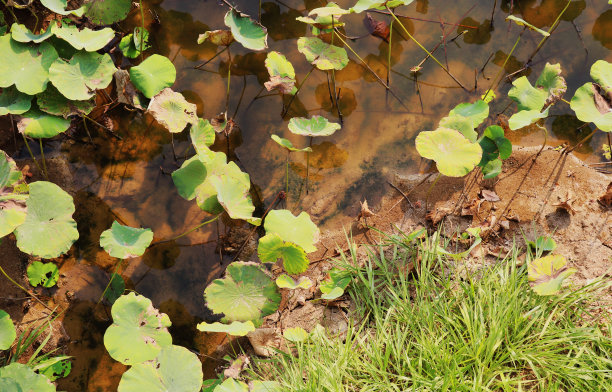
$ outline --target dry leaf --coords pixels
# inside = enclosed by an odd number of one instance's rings
[[[598,199],[604,206],[608,207],[612,207],[612,183],[611,181],[609,185],[608,185],[606,193],[603,195]]]
[[[574,209],[570,203],[573,199],[573,194],[568,190],[564,199],[560,197],[558,197],[559,201],[559,203],[552,204],[553,206],[564,209],[572,215],[574,215],[576,211]]]
[[[449,214],[451,213],[451,209],[443,207],[444,208],[437,208],[428,212],[426,215],[426,219],[432,222],[433,225],[437,225],[441,220]]]
[[[361,210],[357,218],[358,220],[362,218],[367,218],[375,215],[369,208],[367,201],[368,200],[364,200],[364,202],[360,202],[361,206]]]
[[[500,201],[500,199],[498,195],[493,191],[491,191],[486,189],[482,189],[480,194],[483,199],[487,201],[492,202]]]
[[[377,21],[373,19],[369,13],[366,13],[363,22],[366,28],[371,35],[382,39],[388,43],[390,33],[390,29],[387,23],[381,21]]]
[[[290,94],[295,87],[295,79],[288,77],[283,77],[276,75],[271,76],[269,81],[265,82],[264,85],[268,91],[272,91],[274,89],[278,88],[279,91],[284,94]]]
[[[233,379],[239,378],[241,372],[250,364],[250,360],[248,356],[241,354],[234,360],[228,368],[224,370],[224,376],[227,378],[235,378]]]
[[[461,216],[478,216],[478,214],[481,204],[484,201],[481,199],[473,199],[472,201],[464,205],[461,211]]]
[[[604,91],[602,87],[594,83],[592,83],[593,91],[594,103],[598,110],[602,114],[606,114],[612,111],[612,92],[608,93]]]

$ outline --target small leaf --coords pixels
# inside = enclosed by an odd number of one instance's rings
[[[556,255],[549,255],[534,260],[529,263],[528,270],[528,278],[533,289],[536,293],[543,296],[554,295],[560,291],[563,281],[577,270],[567,267],[567,261],[564,256]]]
[[[548,102],[555,101],[561,98],[567,89],[567,85],[565,79],[559,75],[561,75],[561,68],[560,64],[551,64],[547,62],[543,70],[535,83],[535,88],[541,88],[548,93]]]
[[[305,272],[309,264],[309,261],[304,250],[299,246],[290,242],[285,242],[278,234],[266,234],[264,237],[260,238],[258,246],[258,256],[263,263],[275,263],[279,258],[283,260],[283,266],[286,272],[290,274],[299,274]]]
[[[512,115],[508,122],[508,125],[511,130],[517,130],[535,123],[539,120],[548,117],[548,108],[542,112],[538,110],[522,110]]]
[[[552,237],[539,236],[541,237],[536,238],[535,242],[529,240],[527,243],[534,251],[537,250],[548,252],[552,251],[557,247],[556,243]]]
[[[263,26],[252,19],[247,15],[240,13],[234,9],[230,9],[226,14],[224,20],[225,24],[230,28],[234,38],[246,48],[257,51],[267,49],[267,29]]]
[[[510,20],[515,22],[516,24],[520,26],[524,26],[529,28],[532,30],[537,32],[545,37],[547,37],[551,35],[547,32],[538,28],[522,19],[522,18],[514,16],[515,15],[510,15],[506,17],[506,20]]]
[[[103,232],[100,237],[100,244],[111,257],[125,259],[137,257],[142,255],[150,244],[153,238],[153,233],[150,229],[134,228],[122,225],[116,221],[114,221],[111,228]]]
[[[309,335],[307,331],[300,327],[296,327],[292,328],[288,328],[283,331],[283,335],[286,340],[296,343],[301,342],[303,342],[308,339]]]
[[[310,118],[296,117],[290,119],[288,127],[291,132],[298,135],[309,136],[329,136],[331,135],[341,128],[341,125],[336,123],[330,122],[324,117],[317,115]]]
[[[272,210],[267,214],[264,225],[267,234],[276,234],[284,241],[293,243],[304,249],[305,252],[310,253],[316,251],[315,244],[319,241],[320,233],[318,228],[312,221],[306,212],[302,212],[296,217],[288,210]]]
[[[255,327],[252,321],[241,322],[239,321],[235,321],[230,324],[224,324],[217,322],[210,324],[203,322],[198,324],[197,327],[198,330],[204,332],[209,332],[226,333],[232,336],[246,336],[250,332],[254,331]]]
[[[83,5],[84,11],[84,15],[95,24],[100,25],[109,25],[121,21],[126,18],[131,8],[132,4],[131,0],[86,0]]]
[[[197,154],[206,154],[210,151],[209,147],[213,144],[215,140],[216,134],[214,129],[208,120],[204,119],[198,119],[198,121],[191,126],[190,131],[190,136],[195,150]]]
[[[147,109],[159,123],[165,127],[170,133],[178,133],[184,130],[188,124],[194,124],[198,122],[196,111],[196,105],[188,102],[181,93],[175,92],[169,88],[165,88],[151,100]]]
[[[454,177],[461,177],[467,174],[481,161],[482,155],[482,149],[479,144],[472,143],[460,133],[455,130],[444,128],[438,128],[437,130],[420,132],[417,136],[415,142],[418,153],[425,158],[434,160],[440,173],[447,176]]]
[[[173,85],[176,79],[176,69],[170,60],[166,57],[160,55],[154,54],[143,61],[141,64],[130,69],[130,78],[135,87],[143,93],[146,98],[152,98],[163,90]]]
[[[199,44],[201,44],[208,40],[210,42],[214,45],[221,46],[229,46],[234,40],[231,30],[211,30],[199,35],[197,42]]]
[[[35,287],[41,285],[42,287],[49,288],[54,286],[57,282],[59,278],[59,272],[58,268],[55,264],[51,263],[43,263],[39,261],[36,261],[27,268],[27,274],[30,284]]]
[[[298,39],[298,51],[303,54],[309,62],[321,70],[328,70],[332,69],[339,70],[343,69],[348,63],[348,57],[345,49],[343,48],[328,44],[324,42],[320,39],[315,37],[302,37]]]
[[[36,366],[39,370],[39,374],[46,376],[49,380],[54,381],[60,378],[63,378],[69,375],[72,369],[72,364],[69,357],[61,356],[63,357],[55,357],[41,363]]]
[[[366,10],[371,9],[385,9],[385,5],[390,8],[394,8],[403,5],[407,5],[411,4],[414,0],[390,0],[386,1],[382,0],[358,0],[356,4],[349,11],[356,13],[360,13]]]
[[[297,151],[302,152],[312,152],[312,148],[308,147],[301,149],[294,147],[293,145],[288,139],[282,138],[274,134],[270,136],[276,143],[290,151],[295,152]]]
[[[329,300],[333,300],[343,295],[346,288],[352,280],[350,273],[337,269],[332,269],[329,273],[329,278],[320,284],[320,289],[323,295],[321,297],[322,299]]]
[[[150,46],[148,42],[149,38],[149,34],[148,30],[144,29],[143,31],[141,27],[136,27],[133,33],[127,35],[122,38],[119,44],[119,49],[122,51],[123,55],[129,58],[136,58],[144,51],[150,48]]]
[[[537,110],[538,112],[545,106],[548,96],[548,91],[538,88],[533,87],[527,78],[524,76],[517,79],[512,82],[513,86],[508,92],[508,96],[512,99],[517,102],[519,110]]]
[[[268,53],[265,62],[265,64],[271,79],[263,84],[269,92],[277,87],[283,94],[294,94],[297,92],[294,68],[291,63],[287,60],[285,56],[277,52],[273,51]]]
[[[16,337],[16,330],[14,325],[8,313],[3,310],[0,310],[0,350],[5,350],[9,349],[12,345]]]
[[[287,274],[282,274],[276,279],[276,283],[279,288],[283,288],[293,290],[300,288],[303,289],[309,289],[312,285],[312,281],[307,277],[300,277],[297,282]]]

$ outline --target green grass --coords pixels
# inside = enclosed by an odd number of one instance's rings
[[[517,266],[516,253],[492,267],[479,271],[478,276],[462,280],[447,279],[451,266],[435,250],[429,239],[406,244],[394,237],[391,250],[374,249],[363,268],[357,268],[354,254],[343,258],[344,267],[352,270],[356,280],[348,290],[359,309],[354,320],[364,320],[359,326],[350,327],[345,339],[331,338],[321,334],[313,334],[309,340],[296,346],[296,355],[280,354],[260,364],[260,377],[281,381],[284,391],[471,391],[612,391],[612,327],[597,327],[610,321],[593,322],[585,310],[605,286],[601,280],[581,289],[567,290],[555,297],[540,297],[529,288],[525,266]],[[411,274],[404,273],[410,262],[418,266]]]

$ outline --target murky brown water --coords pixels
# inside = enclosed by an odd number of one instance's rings
[[[565,0],[519,1],[417,1],[401,13],[433,22],[403,19],[410,31],[426,48],[434,48],[444,34],[448,40],[457,36],[457,27],[449,26],[442,32],[439,20],[477,27],[435,53],[468,88],[477,83],[477,92],[466,93],[429,59],[418,76],[420,99],[410,69],[425,57],[421,50],[394,30],[391,52],[391,87],[403,101],[402,105],[385,91],[352,54],[350,65],[336,74],[343,128],[332,136],[313,141],[313,153],[310,158],[308,194],[305,185],[306,159],[302,153],[291,154],[289,209],[308,210],[322,228],[337,225],[344,216],[356,216],[359,201],[366,197],[373,205],[379,200],[394,172],[405,173],[418,171],[421,162],[414,148],[414,138],[420,130],[432,130],[440,118],[459,102],[476,100],[488,87],[521,30],[504,22],[512,3],[515,13],[538,27],[549,28],[565,4]],[[99,248],[99,236],[117,216],[129,225],[153,228],[156,238],[169,238],[199,223],[207,217],[195,204],[180,198],[168,174],[180,166],[174,159],[170,135],[146,116],[116,111],[112,113],[120,141],[102,134],[94,139],[96,146],[79,143],[63,146],[76,180],[77,219],[81,236],[70,259],[61,267],[77,299],[66,313],[65,326],[73,340],[68,352],[75,356],[72,376],[60,382],[60,389],[71,391],[114,391],[124,367],[108,357],[102,343],[103,332],[110,322],[109,310],[95,304],[117,263]],[[321,114],[334,121],[340,121],[330,102],[326,73],[314,71],[295,100],[289,116],[281,119],[282,101],[278,94],[255,99],[268,77],[263,63],[266,53],[253,53],[233,44],[230,110],[240,130],[231,138],[233,153],[241,166],[249,174],[266,208],[284,186],[286,153],[269,138],[272,132],[288,138],[300,147],[308,144],[308,139],[291,135],[286,126],[290,116]],[[195,324],[208,316],[201,293],[209,282],[219,275],[232,256],[220,257],[216,250],[218,230],[223,234],[227,227],[214,224],[177,241],[151,248],[142,259],[131,260],[121,271],[130,288],[152,299],[155,305],[170,315],[175,342],[206,355],[211,355],[221,338],[196,334]],[[227,81],[227,56],[222,54],[199,71],[192,68],[215,55],[217,48],[209,44],[196,45],[197,34],[222,27],[226,8],[211,0],[154,0],[146,3],[146,23],[152,34],[153,50],[171,58],[179,72],[175,88],[198,106],[198,114],[208,119],[225,110],[225,89]],[[581,84],[590,80],[589,67],[597,58],[612,61],[612,10],[605,1],[574,1],[551,39],[534,58],[533,69],[524,73],[537,75],[546,62],[561,63],[568,85],[567,100]],[[261,19],[268,29],[270,50],[282,51],[293,64],[300,82],[311,68],[296,48],[296,40],[307,33],[305,25],[294,20],[308,10],[326,4],[322,1],[263,1]],[[551,134],[547,143],[557,145],[564,141],[576,142],[591,131],[588,126],[576,135],[577,121],[566,104],[555,105],[546,124]],[[350,44],[384,80],[387,76],[388,44],[368,35]],[[527,31],[506,68],[510,73],[520,69],[541,38]],[[600,132],[576,153],[587,162],[601,161],[605,134]],[[511,103],[506,96],[510,84],[502,82],[496,92],[499,98],[491,104],[491,121]],[[367,34],[359,15],[346,16],[346,35],[357,36]],[[542,143],[542,133],[522,132],[511,135],[512,142],[530,145]],[[174,138],[174,151],[181,158],[189,148],[189,138],[186,132]],[[258,17],[258,0],[237,1],[242,11]],[[213,376],[215,361],[205,360],[205,374]],[[221,137],[214,148],[225,152],[225,140]],[[138,12],[124,27],[140,22]],[[339,6],[350,7],[353,1],[338,1]],[[493,30],[488,29],[493,11]],[[381,21],[388,16],[372,14]],[[514,105],[504,113],[511,115]]]

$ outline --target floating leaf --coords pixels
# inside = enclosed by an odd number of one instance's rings
[[[76,16],[81,17],[85,10],[83,7],[73,10],[66,10],[68,0],[41,0],[41,3],[48,9],[58,14],[63,15],[67,15],[72,14]]]
[[[298,39],[298,51],[303,54],[309,62],[321,70],[328,70],[332,69],[339,70],[343,69],[348,63],[348,57],[345,49],[343,48],[328,44],[316,37],[302,37]]]
[[[109,25],[113,23],[121,21],[126,18],[131,8],[132,3],[131,0],[88,0],[82,5],[85,11],[84,15],[91,20],[94,24],[101,25]]]
[[[45,32],[39,35],[32,33],[25,25],[21,24],[14,23],[11,27],[11,35],[12,39],[18,42],[27,43],[31,42],[38,43],[42,42],[53,35],[52,27],[53,23],[49,26]]]
[[[55,264],[51,263],[43,263],[39,261],[34,261],[27,269],[27,274],[30,284],[35,287],[41,285],[42,287],[49,288],[54,286],[57,282],[59,278],[59,272],[58,268]]]
[[[229,46],[234,40],[231,30],[211,30],[199,35],[196,43],[201,44],[207,40],[214,45],[221,46]]]
[[[121,297],[126,289],[125,282],[121,275],[117,274],[118,273],[113,273],[110,278],[109,286],[104,293],[104,297],[111,305],[115,303],[117,299]]]
[[[258,256],[263,263],[275,263],[280,257],[283,261],[283,266],[286,272],[290,274],[299,274],[305,272],[309,264],[309,261],[304,250],[299,246],[293,243],[284,241],[278,234],[270,233],[261,238],[260,238],[258,246]]]
[[[67,252],[75,241],[80,237],[76,227],[76,223],[72,218],[75,209],[72,197],[58,186],[49,182],[39,181],[29,184],[29,196],[26,202],[27,208],[27,214],[24,223],[15,229],[18,248],[25,253],[43,258],[53,258]]]
[[[339,20],[341,16],[349,13],[351,11],[340,8],[337,4],[330,2],[324,7],[315,8],[309,12],[308,17],[297,17],[296,20],[309,24],[313,26],[313,34],[317,35],[321,33],[318,29],[322,29],[324,33],[330,32],[333,27],[345,26]]]
[[[267,214],[264,225],[267,234],[276,234],[284,241],[294,243],[303,249],[308,253],[316,251],[315,245],[319,240],[320,233],[318,228],[312,221],[306,212],[301,212],[298,216],[294,216],[289,210],[272,210]]]
[[[190,131],[190,135],[193,145],[197,154],[207,154],[210,150],[208,147],[212,145],[215,140],[216,134],[214,129],[208,120],[204,119],[198,119],[198,121],[191,126]]]
[[[547,32],[538,28],[522,19],[522,18],[514,16],[515,15],[510,15],[506,17],[506,20],[510,20],[515,22],[516,24],[520,26],[524,26],[529,28],[532,30],[537,32],[545,37],[547,37],[551,35]]]
[[[246,48],[257,51],[263,50],[267,48],[267,29],[263,26],[252,19],[247,15],[240,13],[234,9],[230,9],[226,14],[224,20],[225,24],[230,28],[234,38]]]
[[[303,342],[308,339],[309,335],[307,331],[300,327],[295,327],[291,328],[288,328],[283,331],[283,335],[286,340],[296,343],[301,342]]]
[[[146,59],[141,64],[130,69],[130,78],[135,87],[143,93],[148,98],[152,98],[164,89],[172,86],[176,79],[176,69],[170,60],[166,57],[155,54]]]
[[[612,107],[604,98],[597,87],[592,83],[586,83],[577,90],[570,103],[570,107],[575,112],[578,119],[585,122],[592,122],[601,130],[605,132],[612,132]]]
[[[291,142],[288,139],[282,138],[274,134],[270,136],[275,142],[288,150],[293,152],[297,151],[302,152],[312,152],[312,148],[308,147],[302,148],[304,149],[295,148]]]
[[[112,28],[106,28],[99,30],[94,30],[87,28],[80,30],[74,25],[63,23],[59,26],[53,23],[51,30],[57,37],[62,39],[78,50],[85,50],[89,52],[97,51],[103,48],[114,38],[115,34]]]
[[[309,289],[312,285],[312,281],[307,277],[300,277],[297,282],[287,274],[282,274],[276,279],[276,283],[279,288],[284,288],[294,290],[299,288],[304,289]]]
[[[197,327],[198,330],[204,332],[209,332],[226,333],[233,336],[246,336],[250,332],[254,331],[255,327],[252,321],[248,321],[244,322],[235,321],[230,324],[224,324],[217,322],[210,324],[203,322],[198,324]]]
[[[157,357],[150,361],[135,364],[123,374],[117,392],[197,392],[201,391],[203,374],[202,369],[202,364],[196,355],[187,349],[180,346],[171,345],[162,348]]]
[[[472,121],[472,128],[476,128],[488,117],[489,113],[489,105],[482,100],[479,100],[471,104],[469,103],[462,103],[458,105],[449,112],[449,117],[456,116],[461,116],[466,118]]]
[[[261,223],[261,218],[252,217],[255,209],[249,193],[250,183],[247,187],[241,179],[230,176],[225,176],[210,176],[208,179],[216,191],[218,201],[232,219],[236,219],[245,220],[258,227]]]
[[[560,290],[564,280],[577,271],[575,269],[567,267],[567,261],[564,256],[556,255],[549,255],[534,260],[529,263],[528,270],[528,279],[534,291],[540,295],[545,296],[557,294]]]
[[[62,95],[56,88],[51,85],[50,84],[45,91],[37,95],[37,103],[39,108],[46,113],[67,118],[74,115],[88,115],[95,107],[95,98],[91,98],[90,100],[80,101],[71,100]]]
[[[206,289],[204,294],[207,305],[213,312],[225,314],[224,321],[256,321],[276,311],[280,302],[280,296],[273,281],[264,273],[258,265],[252,263],[234,262],[227,267],[225,278],[214,280]]]
[[[150,244],[153,238],[153,232],[149,229],[135,228],[122,225],[116,221],[114,221],[111,228],[103,232],[100,237],[100,244],[111,257],[125,259],[137,257],[142,255]]]
[[[151,100],[147,109],[157,121],[172,133],[180,133],[189,124],[194,124],[198,122],[196,111],[196,105],[188,102],[183,95],[169,88],[165,88]]]
[[[508,96],[518,103],[518,110],[535,110],[540,111],[546,103],[548,96],[548,92],[543,89],[539,89],[532,86],[527,77],[524,76],[517,79],[512,82],[513,86],[508,92]]]
[[[475,132],[473,123],[471,119],[467,117],[460,115],[454,115],[452,116],[448,116],[440,120],[439,126],[445,128],[457,130],[471,142],[475,142],[479,135]]]
[[[321,281],[320,288],[322,294],[321,298],[327,300],[332,300],[337,298],[343,295],[346,288],[352,280],[351,274],[346,271],[341,270],[334,268],[329,273],[329,278],[322,282]]]
[[[214,392],[249,392],[249,388],[244,382],[238,381],[233,378],[227,378],[225,381],[214,389]]]
[[[437,130],[420,132],[415,141],[416,147],[419,154],[425,158],[434,160],[440,173],[452,177],[461,177],[467,174],[480,162],[482,155],[482,149],[479,144],[472,143],[460,133],[458,131],[445,128],[438,128]]]
[[[277,52],[273,51],[268,53],[265,61],[265,65],[270,76],[270,81],[264,83],[264,85],[268,91],[278,88],[283,94],[294,94],[297,92],[294,68],[291,63],[287,60],[285,56]]]
[[[31,109],[31,110],[23,114],[17,125],[19,131],[27,136],[35,138],[51,138],[65,131],[69,128],[71,121],[62,117],[53,116],[35,109]]]
[[[305,136],[329,136],[331,135],[341,128],[341,125],[336,123],[330,122],[324,117],[317,115],[310,118],[296,117],[290,119],[288,126],[289,129],[292,133]]]
[[[152,360],[159,354],[162,348],[172,345],[172,338],[167,328],[172,324],[166,314],[160,312],[152,306],[151,301],[145,297],[132,292],[117,299],[111,309],[113,323],[106,331],[104,337],[104,344],[112,358],[126,365],[133,365]]]
[[[16,337],[16,330],[14,325],[8,313],[3,310],[0,310],[0,350],[5,350],[9,349],[12,345]]]
[[[4,151],[0,150],[0,193],[5,194],[7,189],[17,183],[23,176],[22,172],[18,170],[16,164]]]
[[[14,362],[6,366],[0,368],[0,386],[3,392],[55,392],[56,388],[47,377],[36,373],[28,366],[17,362]]]
[[[61,59],[56,60],[49,69],[49,79],[58,90],[61,93],[67,98],[73,100],[87,100],[95,96],[95,90],[106,88],[111,82],[116,69],[112,60],[109,54],[101,55],[95,52],[87,52],[79,51],[67,62]]]
[[[26,112],[30,109],[31,105],[32,96],[20,92],[13,86],[3,88],[0,94],[0,117],[9,114],[22,114]]]
[[[356,4],[349,10],[356,13],[360,13],[366,10],[371,9],[385,9],[385,5],[390,8],[394,8],[403,5],[407,5],[411,4],[414,0],[392,0],[388,1],[374,0],[358,0]]]

